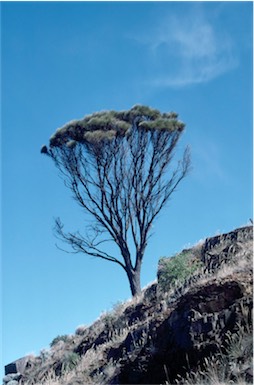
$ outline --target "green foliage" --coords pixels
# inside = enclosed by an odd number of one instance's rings
[[[84,144],[103,142],[107,143],[119,136],[123,137],[127,134],[129,129],[138,123],[138,126],[148,131],[157,131],[180,132],[183,130],[185,125],[177,119],[178,115],[174,112],[162,113],[157,109],[153,109],[147,106],[137,105],[128,110],[119,112],[115,111],[106,111],[96,112],[79,120],[74,120],[57,129],[50,139],[50,148],[67,146],[68,149],[74,149],[77,143],[78,142]],[[42,153],[49,154],[46,146],[44,146],[42,152]]]
[[[128,119],[132,119],[138,117],[145,117],[152,120],[156,119],[161,115],[159,110],[151,108],[147,106],[139,105],[135,105],[131,110],[125,113],[125,115]]]
[[[77,353],[73,352],[66,352],[62,360],[62,367],[61,372],[68,371],[70,371],[75,368],[80,359],[80,357]]]
[[[152,121],[144,121],[140,123],[140,126],[146,129],[147,130],[169,131],[170,132],[177,131],[177,130],[181,131],[184,129],[184,125],[182,122],[178,121],[175,119],[164,118],[160,118]]]
[[[58,335],[58,336],[54,338],[50,344],[50,347],[52,347],[58,343],[60,341],[66,342],[68,339],[68,335]]]
[[[188,278],[201,266],[201,262],[192,258],[190,252],[183,251],[175,256],[170,258],[164,258],[160,259],[159,264],[159,272],[158,283],[162,290],[166,291],[173,287],[178,283],[182,283]]]

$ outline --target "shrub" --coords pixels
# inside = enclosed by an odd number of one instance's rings
[[[172,287],[173,287],[177,284],[182,283],[196,271],[201,266],[201,262],[192,257],[191,259],[192,254],[188,251],[184,251],[170,258],[161,258],[159,262],[159,266],[158,283],[163,291],[168,291]]]
[[[54,338],[50,344],[50,347],[52,347],[58,343],[60,341],[66,342],[68,339],[68,335],[58,335],[58,336]]]
[[[77,353],[73,352],[69,352],[65,353],[63,358],[62,361],[62,372],[67,371],[71,371],[76,366],[80,359],[80,357]]]
[[[105,326],[106,329],[111,329],[113,327],[114,323],[116,320],[116,318],[112,311],[111,312],[107,312],[103,317],[103,319]]]

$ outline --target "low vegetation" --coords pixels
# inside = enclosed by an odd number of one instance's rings
[[[161,288],[165,293],[171,288],[183,284],[184,281],[191,276],[200,269],[201,269],[202,265],[201,261],[193,256],[193,250],[185,250],[170,258],[164,258],[160,259],[159,264],[159,272],[158,281]]]
[[[185,378],[181,378],[177,379],[177,384],[192,385],[220,385],[233,384],[244,385],[252,382],[252,369],[251,371],[253,352],[253,337],[252,333],[248,333],[240,329],[229,341],[229,345],[219,353],[215,355],[205,359],[203,364],[196,368],[195,373],[194,371],[190,371]],[[234,353],[232,358],[232,352]]]
[[[66,342],[68,340],[69,336],[67,335],[60,335],[56,337],[55,337],[50,344],[50,347],[52,347],[58,343],[60,341]]]
[[[166,385],[170,384],[205,385],[247,384],[253,382],[252,369],[252,256],[253,252],[252,227],[246,227],[220,237],[209,239],[200,244],[173,257],[160,259],[158,279],[143,290],[141,294],[124,303],[117,303],[111,311],[103,314],[90,326],[80,325],[72,336],[57,336],[51,343],[50,349],[42,351],[40,355],[31,359],[21,381],[21,385],[93,385],[146,383]]]

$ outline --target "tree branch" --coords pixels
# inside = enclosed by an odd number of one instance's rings
[[[91,256],[113,262],[119,264],[126,271],[126,267],[121,261],[98,248],[98,245],[106,241],[99,242],[95,244],[91,241],[86,239],[78,233],[65,233],[62,228],[64,227],[59,218],[55,220],[55,230],[57,237],[72,247],[75,253],[82,252]]]

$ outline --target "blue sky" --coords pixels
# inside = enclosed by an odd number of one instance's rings
[[[192,172],[181,184],[166,209],[154,225],[154,234],[147,249],[142,272],[142,287],[155,279],[158,260],[161,256],[168,256],[208,236],[232,230],[247,223],[252,214],[252,2],[246,2],[54,2],[1,2],[2,64],[2,202],[3,354],[3,365],[32,352],[37,353],[48,345],[56,335],[73,333],[79,324],[89,324],[115,303],[130,297],[127,279],[118,266],[81,255],[66,254],[57,249],[53,231],[54,218],[59,216],[70,230],[81,229],[85,220],[50,160],[40,154],[40,148],[57,128],[69,121],[99,110],[112,109],[119,110],[131,108],[134,104],[144,104],[164,111],[176,111],[186,124],[186,131],[179,145],[178,157],[186,144],[190,145],[192,153]]]

